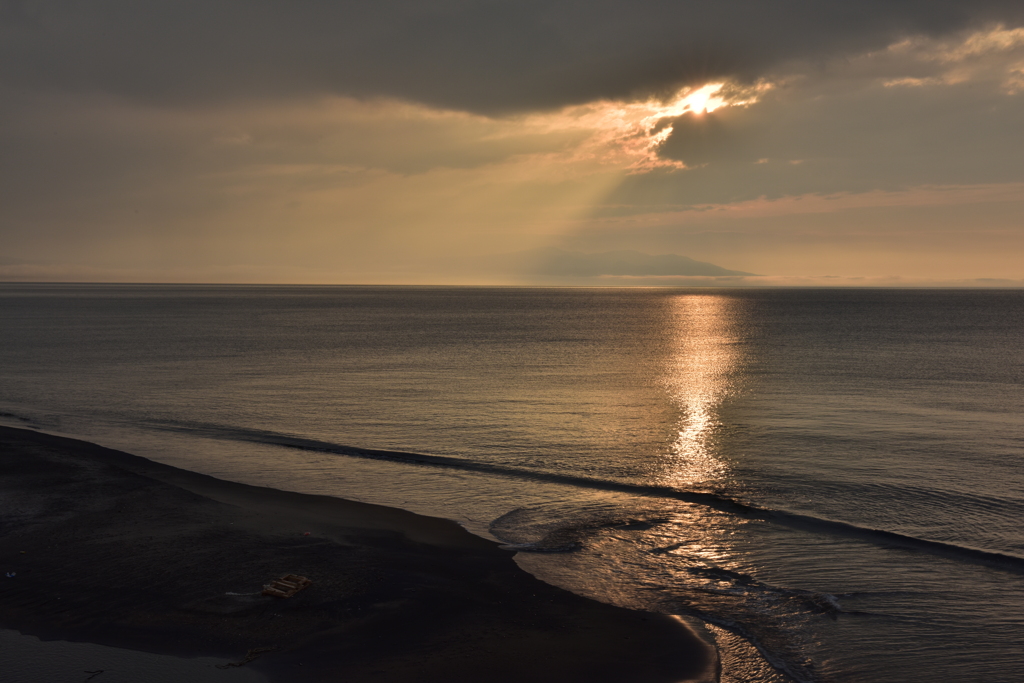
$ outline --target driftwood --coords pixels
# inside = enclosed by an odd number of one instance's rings
[[[262,594],[282,598],[288,598],[293,596],[299,591],[311,585],[312,581],[308,578],[292,574],[290,574],[274,580],[263,587]]]

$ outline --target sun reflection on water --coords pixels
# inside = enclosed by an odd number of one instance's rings
[[[679,413],[675,434],[659,475],[660,483],[689,488],[721,479],[727,475],[729,466],[719,451],[717,441],[721,428],[720,409],[725,400],[737,390],[736,374],[742,360],[742,351],[738,342],[740,312],[736,298],[717,295],[683,295],[670,300],[669,320],[671,349],[663,382]]]

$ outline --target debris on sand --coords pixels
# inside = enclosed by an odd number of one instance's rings
[[[271,582],[263,587],[262,594],[282,598],[288,598],[293,596],[299,591],[311,585],[312,581],[308,578],[292,574],[288,574]]]

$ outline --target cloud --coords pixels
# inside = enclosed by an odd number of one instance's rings
[[[1024,84],[1024,28],[1007,28],[1000,24],[986,30],[976,31],[958,39],[937,39],[918,36],[907,38],[890,46],[883,52],[866,55],[864,59],[884,63],[910,63],[917,66],[918,74],[894,78],[883,83],[889,87],[909,86],[913,87],[951,85],[979,81],[1000,82],[1007,95],[1019,92]]]
[[[687,166],[684,172],[627,178],[605,201],[611,213],[694,206],[790,196],[844,192],[897,191],[917,186],[1005,183],[1024,180],[1024,158],[1016,151],[1024,147],[1024,94],[1013,85],[1024,71],[1024,30],[995,26],[942,39],[908,38],[890,47],[813,67],[805,63],[788,64],[783,72],[768,73],[756,100],[745,106],[724,107],[705,114],[689,112],[667,122],[673,129],[658,150],[660,158]]]
[[[566,0],[451,0],[427,3],[410,0],[378,0],[372,3],[355,3],[218,0],[155,0],[143,3],[123,0],[87,4],[68,0],[2,0],[0,8],[0,81],[11,87],[114,94],[143,101],[169,103],[324,96],[391,97],[475,112],[521,111],[630,96],[731,78],[751,82],[786,61],[828,58],[879,49],[907,35],[943,35],[980,22],[1001,20],[1013,24],[1024,18],[1020,2],[1004,0],[865,0],[855,3],[838,0],[721,0],[716,3],[672,0],[597,0],[585,4]]]
[[[779,277],[912,275],[917,278],[1019,277],[1021,247],[1024,128],[1024,34],[1011,23],[975,23],[1011,15],[1017,3],[727,3],[723,5],[643,2],[588,5],[490,2],[339,4],[171,4],[0,2],[0,224],[7,264],[0,278],[53,278],[338,282],[489,282],[466,264],[488,253],[555,246],[586,253],[604,250],[675,253]],[[682,282],[693,275],[637,273],[592,275],[603,283]]]
[[[920,187],[906,190],[828,195],[809,194],[696,207],[583,219],[558,242],[568,249],[608,249],[641,248],[651,251],[677,251],[739,269],[769,274],[773,277],[800,278],[828,274],[854,281],[858,277],[954,282],[982,276],[1019,280],[1023,275],[1019,256],[1024,250],[1024,182],[998,185]]]

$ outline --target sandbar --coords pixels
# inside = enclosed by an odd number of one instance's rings
[[[307,495],[225,481],[84,442],[23,429],[0,428],[0,626],[50,642],[88,643],[181,658],[216,658],[224,672],[239,666],[279,683],[327,682],[444,683],[460,682],[659,683],[714,680],[718,661],[715,650],[674,617],[624,609],[590,600],[542,582],[515,565],[512,553],[448,520],[333,497]],[[286,573],[309,577],[313,584],[289,599],[260,595],[263,584]]]

